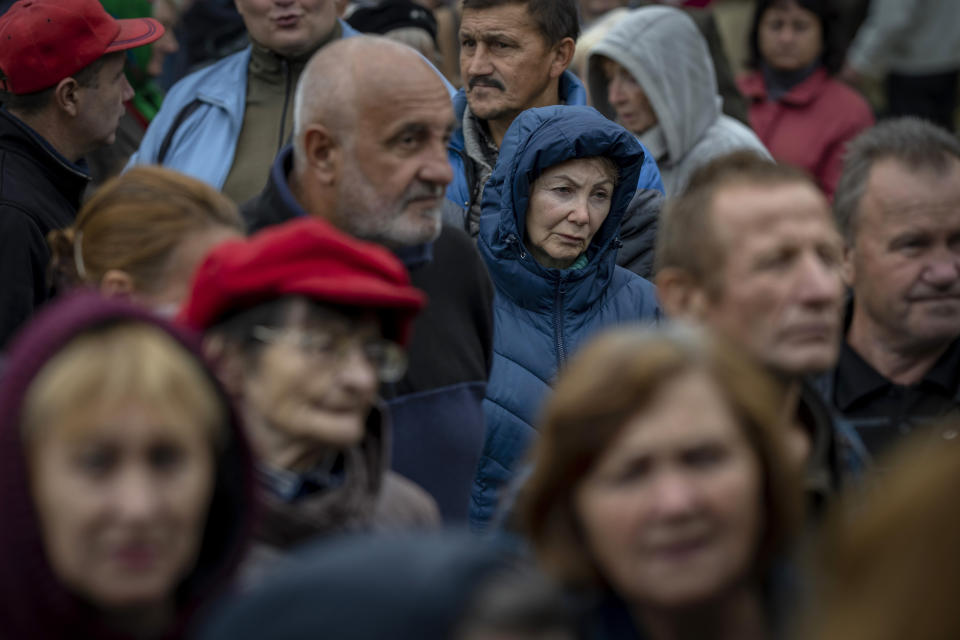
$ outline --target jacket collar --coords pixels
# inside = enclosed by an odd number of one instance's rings
[[[38,161],[50,175],[53,182],[65,197],[79,206],[80,197],[90,180],[86,165],[83,160],[77,163],[71,162],[61,154],[45,139],[27,124],[4,108],[0,106],[0,136],[5,146]]]
[[[785,104],[796,107],[802,107],[810,104],[821,94],[824,86],[830,79],[825,68],[821,67],[810,75],[807,79],[795,86],[778,100]],[[766,100],[768,96],[766,86],[762,72],[757,71],[744,77],[740,86],[741,90],[747,98],[756,101]]]

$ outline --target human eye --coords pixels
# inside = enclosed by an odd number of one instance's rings
[[[462,49],[472,49],[476,47],[476,42],[474,38],[467,36],[461,36],[461,40],[460,44]]]
[[[795,252],[789,249],[783,249],[761,257],[757,262],[757,268],[761,271],[773,271],[786,269],[793,261]]]
[[[728,455],[728,451],[723,447],[717,444],[707,444],[695,447],[685,452],[682,457],[684,464],[689,467],[696,469],[707,469],[715,467],[724,461]]]
[[[332,335],[325,333],[304,333],[300,335],[299,344],[299,348],[304,354],[312,356],[327,356],[332,354],[336,348],[336,341]]]
[[[606,189],[598,189],[593,192],[592,196],[599,200],[606,201],[611,198],[611,193]]]
[[[643,457],[624,462],[612,470],[608,477],[608,482],[612,485],[627,485],[643,481],[651,473],[652,467],[652,462],[648,457]]]
[[[86,475],[93,477],[101,477],[107,475],[118,464],[119,458],[118,454],[112,447],[104,446],[96,446],[81,451],[76,457],[74,461],[77,468]]]
[[[891,249],[900,253],[911,255],[917,254],[927,247],[930,243],[927,237],[920,235],[906,235],[895,238],[891,243]]]
[[[163,473],[172,471],[182,465],[186,458],[186,453],[182,447],[174,443],[158,443],[151,447],[148,452],[148,463],[153,470]]]

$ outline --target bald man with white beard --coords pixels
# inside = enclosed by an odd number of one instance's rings
[[[427,293],[430,304],[413,325],[409,370],[403,381],[382,390],[388,401],[394,421],[393,469],[425,487],[435,497],[447,522],[466,519],[471,482],[483,442],[483,418],[481,405],[491,360],[493,286],[472,240],[465,233],[441,223],[445,188],[453,178],[446,151],[454,120],[449,94],[436,71],[413,49],[380,37],[359,36],[328,45],[311,59],[298,86],[294,116],[294,143],[278,155],[265,191],[242,208],[251,232],[304,215],[318,215],[355,237],[380,243],[394,252],[408,267],[414,285]]]

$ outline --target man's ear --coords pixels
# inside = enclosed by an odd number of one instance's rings
[[[683,318],[698,321],[702,320],[707,311],[708,301],[706,291],[687,271],[674,267],[665,267],[658,272],[655,278],[658,296],[662,307],[668,316],[675,318]]]
[[[553,47],[553,58],[550,69],[550,78],[559,78],[569,66],[573,58],[576,47],[576,43],[573,38],[565,37]]]
[[[851,288],[853,287],[855,276],[855,248],[849,244],[844,245],[841,273],[843,281],[846,287]]]
[[[59,108],[71,116],[76,117],[79,112],[79,92],[80,86],[75,79],[71,77],[67,77],[60,81],[54,88],[53,100]]]
[[[329,186],[336,182],[340,169],[342,149],[327,127],[321,124],[312,124],[303,134],[303,145],[305,164],[305,168],[311,175],[313,180],[318,180],[323,184]]]
[[[109,297],[130,297],[134,292],[134,281],[131,275],[122,270],[116,269],[110,269],[102,276],[99,287],[100,292]]]

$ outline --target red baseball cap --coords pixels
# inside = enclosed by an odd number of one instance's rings
[[[426,302],[425,294],[411,285],[407,269],[392,253],[378,245],[358,240],[344,234],[319,218],[307,217],[265,229],[249,238],[224,242],[211,250],[194,275],[190,292],[177,318],[178,322],[196,330],[206,330],[228,315],[280,297],[301,296],[317,302],[370,309],[385,317],[383,336],[406,345],[411,322]]]
[[[0,84],[4,90],[14,94],[28,94],[43,90],[76,73],[106,54],[138,47],[156,41],[164,34],[164,27],[153,18],[115,19],[104,9],[99,0],[18,0],[0,19],[0,69],[6,78]]]

